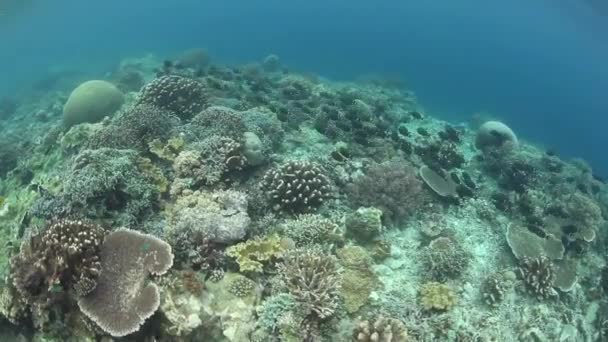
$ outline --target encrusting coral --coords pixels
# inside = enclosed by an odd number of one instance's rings
[[[457,302],[456,296],[452,289],[448,285],[436,282],[428,282],[421,287],[420,294],[420,300],[423,307],[427,310],[445,311],[451,309]]]
[[[147,281],[149,275],[161,275],[168,271],[173,264],[173,253],[170,245],[155,237],[135,231],[126,229],[119,229],[106,236],[100,253],[101,267],[101,273],[98,279],[97,285],[93,291],[85,296],[78,299],[78,304],[82,312],[108,333],[113,336],[124,336],[139,330],[140,326],[156,311],[160,304],[160,294],[157,285]]]
[[[229,247],[226,251],[227,256],[234,258],[238,265],[241,272],[245,272],[262,273],[265,265],[281,257],[286,250],[286,243],[278,235],[274,235],[265,238],[253,239]]]

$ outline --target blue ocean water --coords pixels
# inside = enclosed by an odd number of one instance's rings
[[[603,152],[608,140],[605,133],[608,110],[608,12],[600,1],[584,0],[515,0],[497,3],[477,0],[408,2],[389,0],[375,2],[351,0],[309,1],[245,1],[241,0],[207,1],[185,0],[163,1],[125,1],[111,0],[100,2],[69,0],[30,1],[13,12],[8,1],[0,19],[0,94],[10,94],[58,67],[102,73],[126,56],[139,56],[145,53],[168,54],[192,47],[205,47],[215,59],[224,62],[243,62],[259,60],[269,53],[276,53],[290,68],[312,72],[338,79],[351,79],[363,74],[376,73],[400,78],[417,93],[421,103],[433,114],[456,121],[463,121],[480,111],[492,113],[508,123],[523,138],[556,150],[562,155],[584,157],[599,173],[608,174],[608,159]]]

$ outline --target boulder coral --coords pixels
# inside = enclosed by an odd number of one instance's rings
[[[110,116],[120,108],[124,101],[122,92],[112,84],[106,81],[98,80],[92,80],[83,83],[73,90],[63,108],[63,121],[66,128],[80,123],[91,122],[98,122],[106,116]]]

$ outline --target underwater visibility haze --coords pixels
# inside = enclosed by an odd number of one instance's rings
[[[608,159],[606,155],[608,116],[608,6],[597,0],[427,1],[193,1],[0,1],[0,341],[365,341],[608,341],[608,184]]]

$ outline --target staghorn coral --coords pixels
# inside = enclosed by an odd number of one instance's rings
[[[244,193],[232,190],[219,190],[221,191],[209,192],[196,191],[184,196],[179,197],[174,205],[168,213],[169,233],[173,230],[178,231],[199,231],[205,234],[206,238],[215,243],[230,243],[244,238],[249,228],[250,223],[250,219],[247,213],[248,199]]]
[[[132,230],[120,229],[111,233],[105,238],[100,255],[102,269],[99,277],[97,286],[92,292],[78,300],[78,304],[82,312],[106,332],[113,336],[124,336],[139,330],[140,326],[156,311],[160,304],[160,296],[158,287],[154,283],[146,281],[149,275],[162,275],[173,265],[173,257],[171,246],[158,238]]]
[[[207,100],[206,93],[202,85],[196,80],[174,75],[162,76],[154,80],[143,87],[136,104],[148,104],[156,106],[163,109],[169,110],[182,119],[188,119],[203,109]]]
[[[317,164],[307,161],[290,161],[280,166],[269,170],[265,174],[261,184],[262,189],[266,192],[275,210],[281,209],[286,211],[298,213],[301,212],[310,212],[322,205],[325,200],[330,197],[331,187],[329,179],[325,174],[325,171]]]
[[[449,278],[454,278],[459,276],[466,268],[469,262],[470,256],[456,239],[447,237],[438,237],[431,242],[424,250],[422,257],[423,263],[433,279],[443,281]]]
[[[351,203],[357,207],[362,206],[372,206],[383,211],[383,218],[389,223],[395,224],[410,216],[423,203],[421,182],[416,176],[416,170],[403,160],[395,159],[381,164],[375,164],[368,168],[364,175],[355,179],[353,183],[348,186],[347,190]]]
[[[252,239],[229,247],[226,251],[227,256],[234,258],[238,264],[240,272],[246,272],[263,273],[264,265],[281,257],[286,249],[284,241],[276,235],[260,239]]]
[[[381,315],[372,320],[365,320],[359,318],[353,331],[353,335],[352,342],[405,342],[409,341],[408,332],[404,324],[400,320],[392,318],[388,318]]]
[[[550,259],[545,256],[541,256],[536,258],[524,257],[520,259],[520,265],[518,269],[519,274],[522,279],[526,289],[528,292],[540,299],[552,297],[558,295],[553,286],[553,284],[555,277],[555,273],[553,265]]]
[[[37,304],[45,306],[52,303],[54,297],[64,291],[73,290],[79,296],[87,295],[96,287],[98,278],[101,271],[100,256],[100,249],[105,233],[104,229],[96,225],[79,221],[61,220],[48,225],[44,232],[40,234],[35,234],[23,242],[20,253],[11,259],[11,278],[16,289],[28,304]]]
[[[341,279],[338,269],[338,263],[334,257],[314,249],[308,249],[304,250],[295,250],[284,256],[284,260],[279,266],[279,273],[281,277],[282,286],[293,296],[305,316],[315,321],[325,319],[334,315],[337,309],[338,305],[339,290],[341,285]]]
[[[446,311],[452,308],[456,303],[456,296],[452,289],[448,285],[436,282],[428,282],[421,287],[420,296],[421,303],[424,309],[429,310]]]

